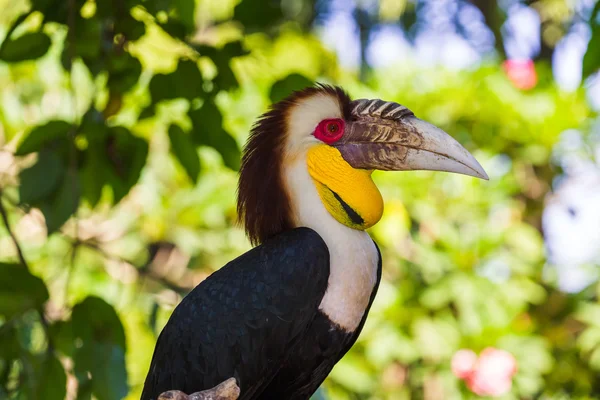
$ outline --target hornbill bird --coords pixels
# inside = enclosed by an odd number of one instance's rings
[[[273,106],[253,127],[243,153],[239,180],[237,209],[249,239],[257,246],[216,271],[188,294],[176,308],[159,336],[141,399],[156,399],[163,391],[176,390],[191,393],[213,387],[234,376],[241,390],[240,399],[309,399],[335,365],[354,344],[363,327],[381,278],[381,256],[377,246],[365,230],[378,222],[383,213],[383,199],[371,177],[373,171],[428,170],[447,171],[487,179],[487,175],[475,158],[450,136],[438,128],[415,117],[409,109],[395,102],[361,99],[352,101],[342,88],[319,84],[294,93]]]

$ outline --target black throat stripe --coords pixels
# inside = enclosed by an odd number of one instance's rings
[[[329,189],[332,193],[336,199],[341,205],[346,213],[354,224],[361,225],[365,222],[364,221],[362,217],[351,207],[345,202],[342,199],[337,193],[330,189]]]

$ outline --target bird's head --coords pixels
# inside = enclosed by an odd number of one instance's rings
[[[263,115],[253,127],[243,155],[238,192],[238,212],[252,243],[259,243],[283,231],[303,224],[303,215],[310,219],[310,208],[300,206],[316,190],[321,204],[336,221],[353,229],[365,230],[378,222],[383,212],[383,200],[371,177],[373,170],[397,171],[416,170],[447,171],[488,179],[487,175],[476,159],[455,140],[439,128],[417,118],[409,109],[394,102],[362,99],[352,101],[341,88],[324,85],[319,85],[295,93],[272,106],[270,111]]]

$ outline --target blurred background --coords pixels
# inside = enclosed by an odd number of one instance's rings
[[[424,172],[374,174],[385,201],[384,219],[369,232],[383,249],[383,280],[367,324],[357,344],[337,366],[315,397],[322,399],[453,399],[495,396],[507,399],[600,399],[600,121],[600,2],[591,0],[5,0],[0,3],[0,399],[138,399],[157,337],[180,298],[209,274],[251,247],[236,222],[235,193],[240,152],[252,123],[273,102],[315,81],[342,85],[354,98],[373,97],[399,102],[451,134],[476,156],[490,176],[489,182],[451,174]]]

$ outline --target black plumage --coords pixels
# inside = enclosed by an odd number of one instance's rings
[[[200,284],[178,305],[159,337],[142,394],[142,400],[156,399],[163,391],[176,390],[191,393],[213,387],[231,377],[235,377],[241,390],[241,399],[308,399],[326,377],[336,363],[349,349],[356,340],[368,313],[367,309],[359,328],[351,334],[334,325],[318,308],[327,287],[329,272],[329,252],[324,242],[316,232],[308,228],[297,228],[278,235],[227,264]],[[382,265],[379,261],[377,284],[371,296],[372,303],[379,281]]]

